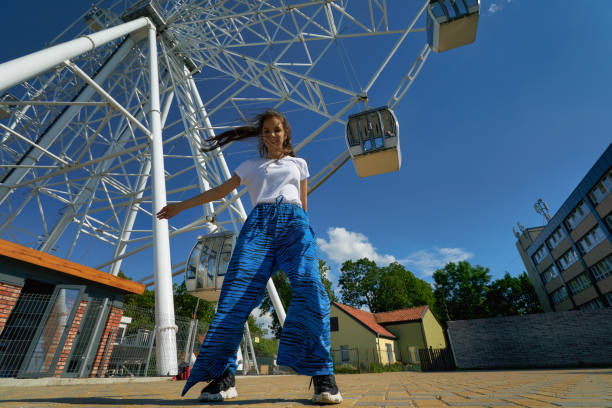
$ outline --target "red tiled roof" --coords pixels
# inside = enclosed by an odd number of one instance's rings
[[[418,320],[422,318],[429,306],[425,305],[412,308],[378,313],[374,315],[376,322],[380,324],[397,323],[401,322]]]
[[[375,333],[387,337],[396,339],[396,336],[380,325],[376,321],[375,315],[369,312],[358,309],[345,305],[341,304],[337,302],[332,303],[357,320],[369,329]]]

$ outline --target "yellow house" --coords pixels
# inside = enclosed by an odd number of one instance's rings
[[[360,366],[367,366],[371,363],[390,364],[400,361],[405,363],[418,361],[417,350],[421,348],[446,348],[446,343],[442,326],[433,314],[428,305],[412,308],[380,313],[372,313],[335,302],[333,302],[330,315],[331,345],[336,366],[350,365],[356,368]]]

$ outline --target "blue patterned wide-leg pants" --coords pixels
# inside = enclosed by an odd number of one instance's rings
[[[245,322],[252,310],[261,303],[265,286],[272,274],[280,269],[286,273],[290,281],[292,292],[292,299],[282,331],[278,352],[277,364],[291,367],[298,373],[309,376],[333,374],[333,363],[330,357],[329,300],[320,278],[315,240],[306,212],[298,205],[278,203],[274,204],[258,204],[249,215],[239,235],[222,287],[217,310],[183,391],[182,396],[199,381],[208,381],[218,377],[227,369],[236,372],[236,354],[241,341]]]

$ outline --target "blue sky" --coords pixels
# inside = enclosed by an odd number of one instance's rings
[[[400,122],[403,165],[399,172],[363,179],[358,178],[350,162],[308,198],[311,223],[318,235],[321,255],[331,265],[334,279],[343,260],[367,255],[381,264],[397,259],[418,276],[431,282],[431,273],[449,261],[464,260],[490,268],[493,278],[500,278],[506,271],[515,276],[525,270],[516,249],[512,228],[518,221],[528,227],[542,224],[542,217],[534,211],[533,205],[538,198],[545,199],[554,214],[612,140],[609,121],[612,116],[612,24],[612,3],[605,0],[586,2],[559,0],[552,2],[525,0],[483,0],[476,43],[430,57],[418,78],[396,110]],[[57,2],[29,1],[13,2],[3,5],[0,38],[4,38],[0,62],[37,50],[82,13],[89,4],[77,0]],[[397,80],[379,85],[381,94],[389,94],[397,84]],[[136,264],[126,264],[128,274],[137,277],[144,275]],[[186,242],[174,242],[173,253],[188,250]],[[308,150],[309,160],[316,161],[316,149]],[[398,72],[405,72],[408,66],[398,66]],[[229,158],[230,168],[238,165]]]

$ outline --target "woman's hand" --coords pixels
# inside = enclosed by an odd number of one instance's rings
[[[169,219],[173,217],[183,210],[182,209],[180,205],[180,203],[175,203],[173,204],[169,204],[162,208],[157,214],[157,218],[160,219]]]

